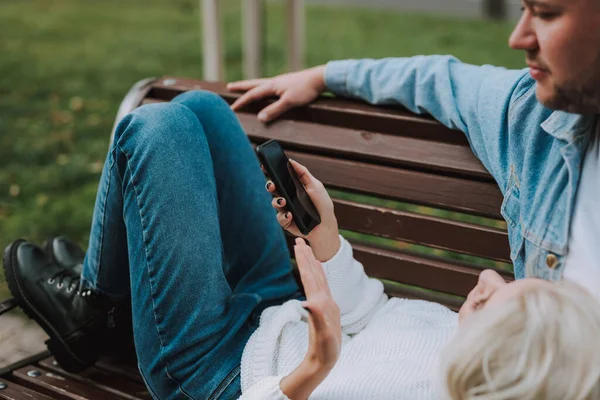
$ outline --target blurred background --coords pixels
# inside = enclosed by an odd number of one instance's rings
[[[0,247],[20,237],[40,243],[51,235],[66,235],[86,247],[97,185],[107,148],[110,133],[119,103],[132,84],[145,77],[166,75],[229,80],[236,80],[252,74],[271,76],[295,68],[319,65],[333,59],[400,56],[423,54],[453,54],[467,63],[492,64],[515,68],[525,68],[524,55],[507,47],[508,37],[519,14],[519,3],[513,0],[323,0],[298,1],[291,9],[287,1],[213,0],[2,0],[0,4]],[[16,312],[0,317],[0,367],[31,352],[43,349],[43,334]],[[0,300],[9,298],[8,288],[0,271]]]

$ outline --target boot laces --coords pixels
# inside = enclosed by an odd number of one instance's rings
[[[77,294],[83,297],[91,295],[91,291],[82,287],[80,277],[78,274],[69,269],[61,269],[47,280],[48,284],[52,285],[56,283],[56,287],[59,291],[66,287],[66,292],[70,293],[77,289]]]

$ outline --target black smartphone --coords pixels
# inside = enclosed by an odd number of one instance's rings
[[[256,151],[259,159],[280,195],[286,200],[286,208],[292,213],[293,219],[300,232],[305,236],[321,222],[320,217],[314,205],[297,176],[280,144],[275,140],[270,140],[256,147]]]

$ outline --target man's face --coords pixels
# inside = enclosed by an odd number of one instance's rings
[[[593,114],[600,113],[600,0],[522,0],[524,11],[509,40],[510,48],[526,51],[526,60],[531,69],[530,73],[537,82],[537,99],[548,108],[583,114]]]

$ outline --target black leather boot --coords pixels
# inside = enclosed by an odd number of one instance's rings
[[[85,256],[85,251],[77,244],[62,236],[58,236],[56,237],[52,237],[45,241],[42,246],[48,260],[64,268],[70,269],[76,274],[80,275],[82,271],[82,266]]]
[[[92,365],[98,358],[98,344],[102,339],[102,331],[107,323],[107,314],[102,305],[102,300],[90,290],[81,287],[79,275],[71,270],[48,261],[42,249],[34,244],[18,239],[5,249],[3,260],[6,278],[10,290],[24,312],[44,329],[49,336],[46,344],[62,368],[71,372],[78,372]]]
[[[118,300],[104,298],[101,302],[102,309],[106,311],[106,326],[102,328],[102,339],[97,345],[100,356],[106,356],[126,360],[135,360],[135,349],[133,341],[133,334],[130,295],[126,297]],[[70,270],[80,277],[85,256],[85,251],[76,243],[62,236],[50,237],[42,246],[49,262]],[[103,296],[96,294],[96,298],[100,298]]]

